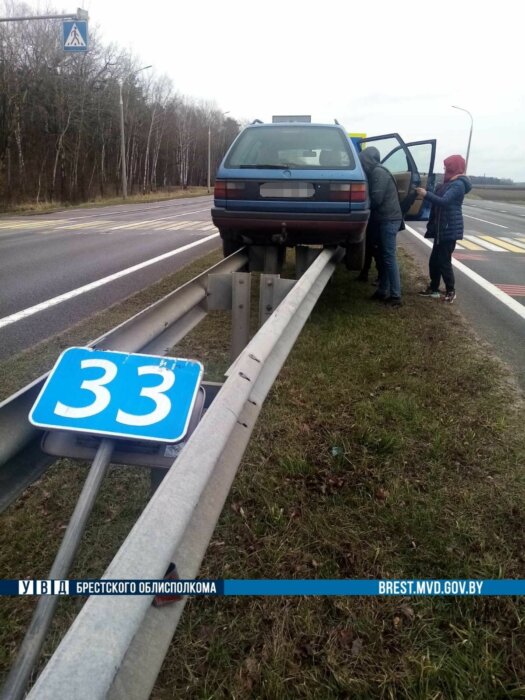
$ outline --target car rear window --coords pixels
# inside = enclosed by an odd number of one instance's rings
[[[225,167],[234,168],[266,168],[313,169],[323,170],[330,169],[355,169],[355,160],[348,140],[339,128],[321,126],[287,125],[249,127],[239,136],[225,162]]]

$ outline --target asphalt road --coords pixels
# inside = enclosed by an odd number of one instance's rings
[[[525,391],[525,206],[481,200],[468,200],[463,209],[465,228],[465,238],[458,245],[453,257],[460,265],[455,267],[457,299],[456,303],[482,340],[489,343],[500,357],[511,366],[520,385]],[[419,262],[423,271],[427,272],[430,248],[416,235],[408,230],[400,235],[400,242]],[[409,226],[414,232],[425,234],[426,223],[410,222]],[[440,302],[429,299],[429,304]]]
[[[48,215],[0,218],[0,276],[2,293],[0,297],[0,359],[11,356],[150,285],[219,245],[220,240],[210,218],[211,197],[199,197],[148,204],[121,205],[99,209],[80,209]]]

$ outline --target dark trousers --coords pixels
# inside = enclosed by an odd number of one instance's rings
[[[369,222],[366,231],[365,252],[364,263],[360,275],[363,278],[367,278],[373,261],[375,261],[377,270],[379,276],[382,266],[382,257],[380,248],[381,244],[380,239],[380,225],[376,222]]]
[[[434,242],[429,261],[430,285],[433,291],[439,291],[441,277],[446,285],[446,292],[452,292],[455,288],[455,279],[451,259],[456,245],[456,241],[447,241],[438,243]]]

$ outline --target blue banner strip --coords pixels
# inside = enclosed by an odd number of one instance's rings
[[[21,595],[61,595],[65,596],[116,595],[151,595],[166,598],[181,596],[225,595],[230,596],[482,596],[525,596],[525,579],[482,580],[464,579],[405,579],[401,580],[345,579],[328,580],[286,579],[225,580],[199,579],[181,580],[177,579],[145,580],[0,580],[0,595],[14,596]]]
[[[436,596],[525,595],[525,580],[483,580],[461,579],[452,580],[446,579],[380,580],[359,579],[361,580],[224,580],[224,595],[258,595],[262,596],[275,595],[306,595],[371,596]]]

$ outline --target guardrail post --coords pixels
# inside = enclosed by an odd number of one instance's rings
[[[250,333],[251,288],[251,274],[243,272],[236,272],[232,274],[232,323],[231,346],[230,356],[232,362],[240,354],[249,341]]]
[[[322,249],[320,248],[314,248],[310,246],[298,245],[295,249],[295,263],[296,279],[299,279],[318,256]]]
[[[259,326],[262,326],[271,315],[275,309],[281,302],[295,284],[295,280],[281,279],[279,275],[273,274],[268,274],[262,273],[260,280],[259,317]]]

